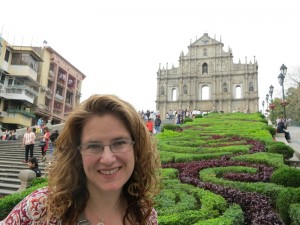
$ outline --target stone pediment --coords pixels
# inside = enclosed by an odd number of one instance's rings
[[[217,41],[214,39],[209,37],[207,33],[203,33],[205,34],[190,45],[193,46],[201,46],[205,45],[218,44],[222,44],[221,42]]]

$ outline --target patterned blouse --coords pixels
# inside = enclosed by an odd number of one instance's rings
[[[10,213],[4,220],[0,221],[0,225],[61,225],[61,220],[57,218],[52,218],[48,224],[43,217],[46,213],[46,199],[48,191],[48,187],[44,187],[37,190],[33,192],[22,200],[19,204],[15,206],[13,210]],[[148,221],[148,225],[158,225],[157,217],[157,213],[153,207],[153,209]]]

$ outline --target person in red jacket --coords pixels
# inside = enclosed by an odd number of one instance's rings
[[[151,118],[149,117],[146,123],[146,125],[150,133],[153,133],[153,122]]]

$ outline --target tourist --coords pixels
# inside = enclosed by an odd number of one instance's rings
[[[55,144],[57,137],[58,139],[59,134],[58,130],[55,130],[50,136],[50,142],[51,140],[50,147],[50,155],[52,155],[55,148]]]
[[[155,122],[155,129],[156,133],[159,133],[160,132],[160,128],[161,122],[160,115],[157,115],[154,124]]]
[[[33,157],[34,143],[35,143],[34,141],[36,137],[34,131],[33,133],[31,127],[28,127],[26,132],[23,137],[22,147],[23,149],[25,145],[25,160],[22,162],[27,163],[28,161],[28,157],[30,152],[30,157]]]
[[[49,168],[48,186],[35,191],[23,199],[0,224],[62,224],[66,225],[81,224],[103,224],[126,225],[136,224],[143,225],[157,225],[157,214],[154,208],[154,196],[158,193],[160,186],[159,178],[160,162],[156,144],[134,107],[115,96],[109,95],[92,95],[69,114],[63,129],[56,142],[56,149],[53,156],[54,160]]]
[[[46,154],[47,149],[48,151],[49,145],[50,136],[50,132],[48,128],[49,127],[44,127],[43,130],[44,135],[41,138],[40,136],[40,141],[41,153],[43,157],[43,161],[45,161],[46,157],[45,158]]]
[[[36,157],[32,157],[28,160],[27,164],[30,169],[35,172],[36,176],[37,177],[41,177],[42,174],[40,169],[39,168],[38,161]]]
[[[149,117],[146,123],[146,126],[148,130],[151,134],[153,133],[153,129],[154,125],[152,120],[151,117]]]
[[[285,138],[287,141],[287,142],[291,143],[291,139],[289,131],[287,130],[287,126],[285,125],[284,120],[280,120],[279,122],[278,120],[277,129],[277,133],[283,133],[285,134]]]

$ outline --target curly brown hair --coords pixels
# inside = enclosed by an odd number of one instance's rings
[[[89,195],[86,185],[86,176],[83,169],[81,155],[77,148],[80,144],[82,129],[88,119],[95,115],[112,114],[123,121],[135,142],[134,147],[134,154],[136,159],[133,173],[123,188],[123,195],[129,204],[123,219],[125,225],[127,220],[131,224],[146,225],[154,204],[153,197],[158,194],[160,187],[160,177],[159,170],[161,166],[158,152],[156,146],[156,142],[150,134],[140,116],[133,106],[114,95],[92,95],[75,109],[68,117],[63,129],[56,142],[56,149],[53,156],[54,161],[50,164],[49,171],[49,194],[47,198],[47,219],[56,218],[60,218],[63,224],[75,224],[78,217],[85,209]]]

